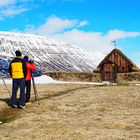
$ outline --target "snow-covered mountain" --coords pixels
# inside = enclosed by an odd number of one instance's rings
[[[73,45],[63,42],[59,42],[55,40],[48,38],[44,36],[40,36],[27,34],[20,33],[6,32],[0,32],[0,58],[7,59],[13,58],[15,56],[15,52],[16,50],[20,50],[24,57],[24,55],[28,55],[31,60],[32,60],[36,63],[37,67],[43,71],[53,71],[72,72],[91,72],[96,66],[95,60],[85,51]]]

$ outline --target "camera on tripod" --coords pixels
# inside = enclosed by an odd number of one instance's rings
[[[27,61],[31,64],[35,62],[32,60]]]

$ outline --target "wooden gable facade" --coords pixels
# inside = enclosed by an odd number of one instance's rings
[[[117,74],[118,73],[123,73],[134,72],[139,71],[139,68],[129,59],[118,49],[115,49],[111,51],[101,62],[97,67],[98,68],[94,71],[96,72],[100,72],[101,76],[101,81],[105,81],[116,82]]]

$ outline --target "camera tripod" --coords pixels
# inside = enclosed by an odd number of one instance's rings
[[[0,71],[0,76],[4,84],[6,89],[9,94],[10,98],[11,96],[11,94],[9,89],[8,88],[3,76],[2,75]]]

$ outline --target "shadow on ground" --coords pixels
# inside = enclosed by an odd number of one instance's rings
[[[90,88],[90,86],[85,86],[83,87],[79,87],[67,90],[57,92],[53,92],[50,94],[46,94],[45,97],[40,98],[38,99],[39,101],[42,100],[47,99],[51,99],[51,98],[63,95],[68,94],[70,93],[78,90]]]

